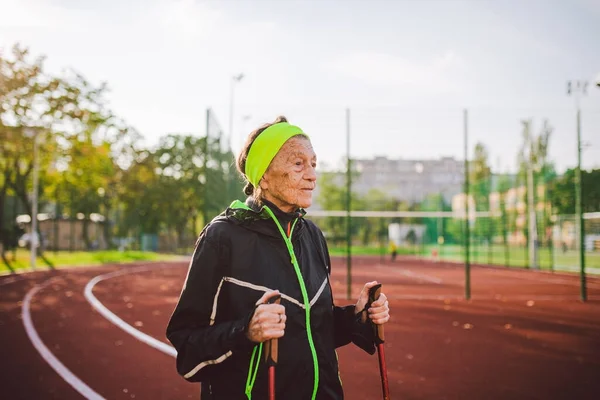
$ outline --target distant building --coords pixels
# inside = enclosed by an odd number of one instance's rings
[[[103,250],[108,247],[103,233],[104,217],[98,214],[92,214],[85,225],[82,214],[73,219],[59,218],[41,212],[38,216],[38,228],[41,235],[41,243],[44,249],[53,251],[64,250],[83,251],[90,250],[83,239],[83,234],[84,226],[87,225],[87,235],[92,250]],[[19,224],[29,236],[31,230],[31,219],[29,215],[19,215],[16,219]]]
[[[352,191],[360,195],[364,195],[373,189],[379,190],[396,200],[411,203],[418,203],[423,201],[427,196],[435,194],[442,194],[446,202],[450,202],[453,196],[461,192],[464,179],[464,162],[450,157],[444,157],[439,159],[425,160],[391,159],[381,156],[370,159],[356,159],[352,161],[353,168],[359,175],[352,181]],[[345,173],[340,172],[336,179],[339,185],[345,185]],[[318,180],[314,198],[317,198],[319,187]],[[312,209],[320,209],[319,205],[315,204]]]

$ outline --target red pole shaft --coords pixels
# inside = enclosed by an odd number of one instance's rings
[[[269,400],[275,400],[275,367],[270,365],[269,370]]]
[[[387,368],[386,364],[384,351],[384,347],[383,343],[377,344],[380,372],[382,385],[383,399],[386,400],[390,400],[389,389],[387,374]]]

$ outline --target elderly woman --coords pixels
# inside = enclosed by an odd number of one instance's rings
[[[202,231],[197,242],[182,292],[167,329],[167,337],[177,350],[177,370],[188,381],[201,382],[201,399],[266,399],[268,391],[268,367],[263,361],[266,342],[278,338],[278,358],[275,389],[278,399],[343,399],[343,389],[338,373],[336,348],[352,342],[371,354],[375,353],[373,325],[361,321],[360,315],[369,301],[368,290],[378,282],[366,283],[356,304],[343,307],[335,306],[329,279],[331,264],[326,242],[322,233],[311,221],[304,219],[305,211],[312,203],[312,194],[316,184],[316,156],[308,136],[299,128],[289,124],[283,116],[251,133],[237,160],[237,167],[248,183],[244,190],[248,198],[245,203],[236,201]],[[372,324],[384,324],[390,319],[386,296],[382,294],[367,309]],[[272,296],[280,296],[281,304],[270,304]]]

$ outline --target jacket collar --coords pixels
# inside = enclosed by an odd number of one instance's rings
[[[273,236],[280,237],[279,231],[269,214],[265,209],[266,206],[272,211],[281,226],[286,229],[287,224],[297,218],[299,219],[294,230],[294,235],[298,234],[302,230],[303,222],[303,218],[306,213],[306,210],[299,208],[296,212],[287,213],[281,210],[272,203],[263,199],[259,204],[254,198],[248,197],[244,203],[238,200],[234,201],[226,211],[226,216],[231,220],[239,224],[243,225],[249,229]]]
[[[253,198],[249,197],[245,202],[253,204],[255,208],[260,210],[260,212],[264,212],[264,206],[268,207],[273,213],[277,218],[282,226],[286,226],[288,222],[295,220],[294,219],[303,217],[305,215],[305,211],[301,209],[291,212],[284,212],[274,204],[266,199],[262,199],[262,206],[256,203],[256,202]]]

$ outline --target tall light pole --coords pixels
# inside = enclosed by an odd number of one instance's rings
[[[581,288],[580,295],[582,302],[587,300],[586,280],[585,269],[585,234],[583,214],[582,199],[581,156],[582,151],[581,134],[581,123],[580,100],[581,96],[587,94],[587,90],[588,82],[584,81],[567,81],[567,95],[574,95],[577,113],[576,119],[577,131],[577,167],[575,172],[576,212],[579,250],[580,272],[580,278]]]
[[[527,139],[526,147],[528,148],[527,161],[527,186],[528,220],[528,226],[529,230],[528,234],[529,266],[534,269],[539,269],[538,261],[537,244],[538,240],[537,233],[537,217],[535,205],[535,193],[533,171],[534,167],[533,162],[533,144],[534,140],[531,125],[531,120],[525,120],[527,121],[522,121]]]
[[[230,95],[230,101],[229,124],[229,149],[231,150],[232,141],[233,139],[233,131],[234,109],[234,101],[235,85],[243,79],[244,76],[241,72],[240,74],[232,76],[231,80]]]
[[[352,243],[351,236],[352,232],[351,225],[351,219],[350,212],[351,208],[352,172],[351,174],[352,164],[350,150],[350,109],[346,108],[346,148],[347,152],[346,181],[347,186],[346,189],[346,221],[347,263],[347,291],[346,295],[348,300],[352,298],[352,289],[351,291],[352,281],[351,267],[352,261]]]
[[[236,148],[236,152],[240,150],[243,145],[248,134],[246,131],[246,123],[253,117],[250,115],[243,115],[241,118],[241,122],[239,132],[238,143],[239,147]]]
[[[38,237],[37,232],[38,197],[39,173],[38,150],[40,133],[33,128],[26,128],[25,135],[33,138],[33,182],[32,201],[30,247],[30,263],[31,269],[35,270],[36,268],[37,247],[38,243],[41,245],[41,237]]]
[[[470,283],[471,279],[470,266],[470,237],[469,214],[469,171],[468,148],[468,113],[467,109],[463,109],[463,116],[464,140],[464,181],[465,203],[465,278],[465,296],[466,300],[470,300],[471,296],[471,288]]]
[[[233,152],[232,146],[233,140],[234,101],[235,85],[243,79],[244,76],[241,72],[240,74],[232,76],[231,80],[230,97],[229,127],[228,150],[229,152]],[[227,200],[228,202],[232,200],[235,195],[233,192],[234,190],[234,180],[233,175],[234,175],[231,171],[232,160],[228,160],[227,165],[231,166],[229,167],[227,173],[227,187],[226,191],[228,199]]]

